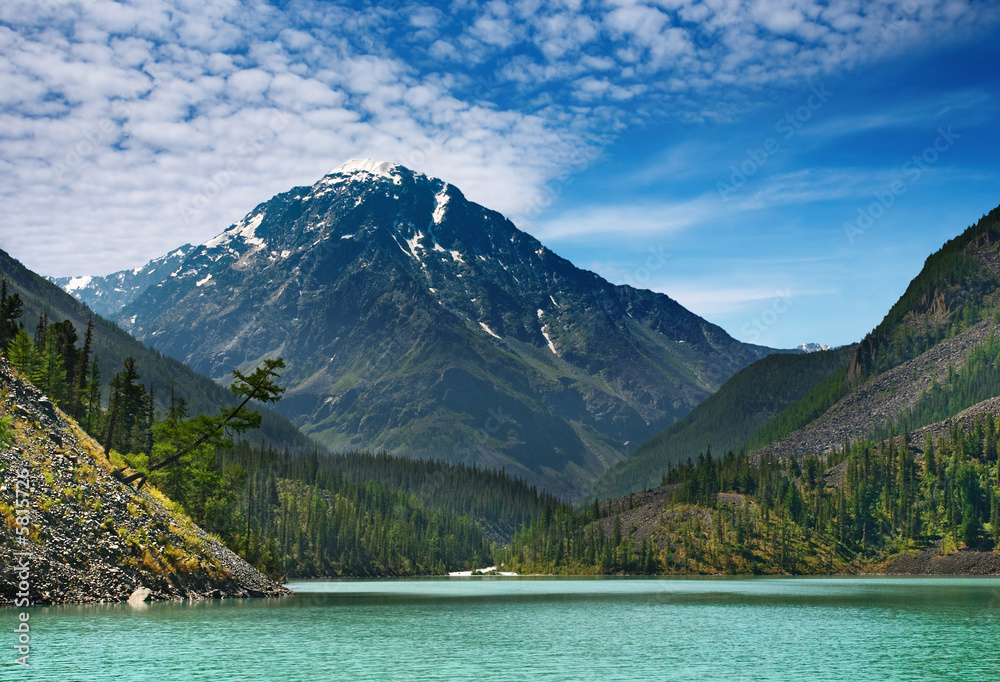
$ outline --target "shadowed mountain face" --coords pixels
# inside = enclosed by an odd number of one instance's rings
[[[455,186],[393,164],[357,160],[340,167],[315,184],[278,195],[215,238],[186,252],[175,269],[159,267],[158,277],[141,269],[131,277],[149,277],[148,286],[111,315],[134,335],[212,377],[223,378],[233,366],[248,367],[266,357],[283,356],[289,366],[283,379],[291,386],[278,407],[308,433],[332,448],[384,448],[413,457],[435,457],[500,467],[568,497],[587,493],[597,476],[641,441],[685,414],[735,372],[772,350],[739,342],[664,295],[613,285],[557,256],[499,214],[467,200]],[[113,276],[76,283],[72,294],[93,304],[112,298],[100,289],[118,280]]]

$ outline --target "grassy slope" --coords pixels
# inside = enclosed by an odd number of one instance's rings
[[[13,565],[12,552],[27,549],[32,553],[32,603],[124,601],[139,584],[153,590],[153,598],[173,598],[219,590],[226,596],[276,594],[283,590],[237,558],[216,539],[195,525],[182,510],[151,485],[139,491],[112,478],[113,464],[105,457],[103,448],[0,358],[0,418],[11,418],[4,448],[0,448],[0,478],[9,483],[0,493],[0,564]],[[31,532],[26,546],[20,544],[16,535],[14,481],[18,470],[28,470],[32,486],[29,497]],[[16,590],[11,573],[0,576],[0,606],[11,601]]]

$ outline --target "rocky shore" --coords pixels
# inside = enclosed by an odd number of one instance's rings
[[[138,492],[116,480],[101,447],[30,383],[24,382],[4,360],[0,360],[0,417],[13,417],[7,440],[0,449],[0,593],[0,606],[14,605],[25,582],[29,585],[30,604],[53,604],[83,602],[124,602],[139,588],[148,588],[150,600],[280,596],[290,592],[258,571],[197,526],[159,491],[148,487]],[[19,504],[27,506],[28,515],[18,514]],[[31,485],[25,492],[22,475]]]
[[[1000,553],[968,549],[964,549],[941,556],[941,546],[939,542],[913,554],[902,554],[891,558],[874,573],[890,575],[971,575],[995,576],[1000,575]]]

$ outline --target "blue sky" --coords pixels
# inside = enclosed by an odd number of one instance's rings
[[[841,1],[781,0],[701,0],[453,3],[190,0],[4,0],[0,13],[0,246],[43,275],[102,274],[139,265],[185,242],[204,242],[276,192],[314,181],[348,158],[391,160],[455,183],[471,198],[504,213],[561,255],[612,280],[662,291],[743,340],[785,347],[811,340],[835,345],[857,340],[874,326],[934,249],[1000,203],[1000,50],[993,39],[1000,19],[997,3],[968,0]]]

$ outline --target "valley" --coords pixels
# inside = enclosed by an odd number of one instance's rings
[[[82,417],[99,442],[124,423],[134,430],[102,448],[65,413],[48,407],[50,441],[88,443],[90,464],[72,474],[100,487],[45,491],[43,520],[53,530],[83,495],[95,509],[163,504],[225,560],[205,578],[152,520],[120,531],[124,518],[111,514],[90,531],[97,543],[70,563],[79,568],[109,564],[123,579],[74,592],[52,586],[45,601],[124,600],[136,585],[151,587],[155,599],[266,591],[264,577],[408,576],[468,571],[493,565],[521,574],[806,574],[944,571],[992,574],[1000,517],[997,401],[1000,397],[997,210],[934,255],[881,325],[858,345],[781,351],[739,343],[663,295],[612,285],[554,255],[497,215],[467,202],[455,187],[394,165],[352,162],[315,185],[275,197],[206,245],[179,249],[130,274],[61,280],[65,292],[4,256],[8,394],[46,401],[26,377],[56,393],[55,405]],[[185,429],[205,428],[200,412],[232,409],[222,385],[226,366],[244,377],[262,362],[279,358],[279,398],[241,438],[185,450]],[[24,431],[24,397],[6,404],[9,443],[25,442],[36,478],[56,482],[69,461]],[[86,387],[77,378],[90,359],[124,369],[95,375]],[[118,539],[124,532],[142,556],[137,573]],[[163,471],[151,466],[175,446],[181,458]],[[38,535],[32,542],[64,553],[63,544]],[[32,340],[19,318],[40,319]],[[86,302],[114,317],[124,328],[89,311]],[[128,480],[148,476],[152,496]],[[64,380],[37,368],[66,366]],[[50,558],[53,586],[65,581]],[[225,574],[256,576],[246,585]],[[79,348],[85,319],[92,328]]]

